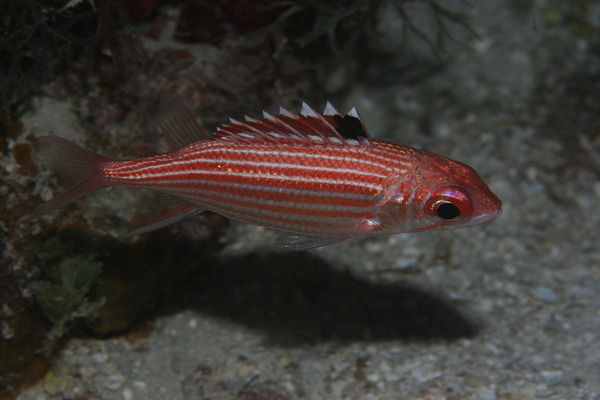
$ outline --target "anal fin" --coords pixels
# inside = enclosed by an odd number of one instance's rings
[[[184,219],[185,217],[204,211],[196,206],[172,196],[161,193],[153,193],[153,197],[149,206],[140,214],[136,216],[130,221],[130,225],[136,229],[125,235],[126,237],[144,233],[161,228]]]

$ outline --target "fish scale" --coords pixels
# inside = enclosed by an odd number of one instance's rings
[[[288,145],[286,154],[281,154],[281,148],[270,144],[242,145],[222,141],[217,142],[203,142],[168,157],[159,156],[156,161],[143,160],[139,162],[112,162],[104,167],[105,174],[110,177],[111,183],[127,185],[133,179],[136,184],[178,195],[203,208],[217,210],[225,216],[270,227],[305,233],[314,233],[317,226],[321,232],[335,231],[355,225],[357,221],[368,217],[370,207],[376,205],[386,179],[401,166],[388,154],[387,165],[379,159],[379,166],[375,167],[368,148],[358,151],[351,147],[338,146],[334,149],[310,147],[311,157],[301,156],[307,146],[299,145]],[[224,151],[214,151],[209,158],[203,156],[202,146],[212,150],[220,148]],[[218,181],[222,184],[215,188],[209,183]],[[256,188],[266,186],[272,189],[268,192]],[[233,148],[240,152],[227,152]],[[323,205],[332,207],[324,211]],[[219,202],[228,206],[218,206]]]
[[[283,109],[277,117],[266,113],[261,121],[247,117],[245,123],[233,120],[211,136],[206,134],[184,107],[177,104],[159,127],[165,132],[170,148],[168,153],[140,159],[117,161],[104,158],[57,137],[39,137],[41,151],[60,174],[77,165],[82,173],[66,192],[42,206],[33,213],[41,215],[103,186],[116,185],[136,186],[154,190],[168,195],[153,212],[142,218],[146,226],[133,232],[140,233],[163,226],[197,212],[209,210],[237,220],[273,228],[282,232],[278,240],[279,247],[299,250],[356,238],[369,234],[393,233],[465,226],[490,220],[499,215],[501,204],[473,169],[463,164],[432,153],[370,138],[362,120],[355,109],[343,116],[329,104],[321,115],[304,104],[300,116]]]

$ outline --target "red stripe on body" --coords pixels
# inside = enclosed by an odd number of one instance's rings
[[[411,148],[407,152],[400,146],[385,142],[377,142],[370,146],[330,146],[304,145],[242,144],[225,141],[214,140],[195,143],[173,152],[143,159],[111,162],[104,165],[104,172],[110,182],[117,184],[141,186],[175,194],[189,202],[239,220],[300,232],[318,234],[319,231],[349,229],[369,216],[370,208],[376,205],[388,177],[406,169],[410,162]],[[338,206],[339,210],[332,209],[324,210],[323,206]],[[344,207],[355,207],[359,210],[350,210]]]

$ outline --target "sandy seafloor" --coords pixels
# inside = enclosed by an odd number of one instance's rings
[[[377,237],[300,253],[275,253],[268,247],[273,235],[264,229],[233,223],[227,229],[221,264],[177,286],[162,304],[147,336],[135,339],[128,336],[99,339],[71,338],[61,351],[45,379],[19,396],[19,400],[46,399],[525,399],[600,399],[600,200],[600,154],[597,98],[598,58],[564,28],[547,29],[539,19],[504,8],[502,1],[485,1],[471,8],[473,27],[482,37],[465,46],[456,46],[443,72],[409,86],[392,78],[399,61],[383,63],[372,71],[384,83],[360,82],[344,106],[357,105],[373,136],[441,153],[474,166],[504,203],[504,214],[492,223],[462,230]],[[40,98],[38,111],[27,116],[26,123],[41,126],[54,103]],[[544,56],[548,50],[565,53],[558,72]]]

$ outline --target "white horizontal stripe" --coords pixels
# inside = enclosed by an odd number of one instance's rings
[[[328,228],[334,227],[340,229],[349,228],[358,224],[363,218],[327,217],[284,213],[257,208],[243,207],[235,205],[224,204],[223,202],[206,199],[199,200],[186,196],[178,196],[188,200],[201,207],[228,217],[246,222],[251,222],[259,225],[280,227],[280,229],[289,230],[296,230],[317,232],[321,232]],[[306,226],[302,222],[309,222],[323,225],[323,227]],[[281,218],[284,221],[273,220],[267,217]],[[294,221],[298,221],[297,225]]]
[[[212,211],[229,218],[239,221],[267,227],[283,231],[289,231],[315,235],[320,236],[343,236],[352,232],[352,226],[345,227],[335,226],[326,226],[325,224],[321,227],[317,227],[301,225],[279,221],[275,221],[257,217],[253,217],[227,210],[215,209],[211,210]]]
[[[239,182],[228,182],[212,180],[189,179],[175,180],[172,179],[163,181],[159,180],[150,182],[140,182],[132,181],[125,184],[134,184],[148,188],[152,188],[163,191],[167,191],[171,188],[176,188],[179,186],[188,186],[192,185],[198,187],[204,185],[219,186],[225,189],[229,188],[237,190],[246,190],[270,192],[301,196],[311,196],[327,198],[344,198],[356,200],[368,201],[372,199],[374,195],[367,193],[350,193],[343,190],[339,191],[333,190],[314,190],[302,188],[292,188],[270,185],[261,185]],[[377,191],[378,193],[382,190],[378,187]]]
[[[208,160],[199,159],[191,161],[176,161],[168,163],[169,167],[187,166],[191,164],[195,166],[199,163],[216,164],[222,163],[225,169],[228,165],[245,166],[257,169],[269,167],[280,169],[296,169],[306,171],[313,171],[337,173],[343,174],[346,173],[381,178],[387,178],[389,174],[379,174],[368,171],[363,171],[358,169],[338,168],[332,167],[314,166],[302,164],[274,163],[261,161],[257,162],[241,160],[222,159]],[[164,164],[153,167],[148,167],[143,170],[143,175],[146,177],[163,176],[172,172],[177,174],[204,171],[208,173],[218,173],[223,172],[228,173],[230,171],[210,169],[203,170],[182,168],[171,171],[156,173],[152,174],[152,169],[157,168],[164,168]]]
[[[307,158],[317,160],[341,161],[348,164],[353,163],[367,165],[380,168],[385,171],[389,170],[389,165],[375,162],[361,158],[345,156],[337,156],[309,153],[299,153],[275,151],[261,151],[244,149],[244,150],[224,148],[200,151],[192,153],[187,153],[184,157],[192,159],[182,159],[174,158],[170,160],[153,160],[137,167],[133,169],[131,164],[120,166],[115,166],[112,171],[127,170],[126,173],[132,173],[141,172],[148,173],[150,169],[159,168],[163,168],[166,166],[175,167],[192,163],[224,163],[236,165],[251,164],[257,166],[266,166],[288,168],[299,168],[303,169],[320,168],[324,171],[329,171],[324,167],[306,165],[308,164]],[[297,164],[289,162],[285,164],[281,163],[273,163],[266,161],[256,161],[236,160],[235,157],[229,158],[210,159],[202,158],[208,153],[226,153],[247,155],[251,153],[264,156],[268,156],[267,160],[275,156],[279,157],[284,156],[289,157],[298,158]],[[339,171],[356,172],[358,168],[353,169],[347,168],[340,168]]]
[[[169,166],[185,165],[191,161],[196,162],[228,162],[235,163],[235,158],[231,159],[223,158],[210,160],[202,157],[213,153],[223,153],[246,156],[249,154],[271,157],[275,156],[279,157],[283,156],[287,157],[298,158],[299,165],[307,167],[307,158],[311,159],[320,160],[341,161],[348,164],[355,163],[368,165],[389,170],[391,164],[410,166],[410,161],[399,158],[398,154],[385,148],[379,147],[375,149],[377,153],[384,153],[387,155],[380,155],[368,150],[366,154],[351,148],[347,149],[346,154],[341,156],[325,154],[315,153],[308,150],[304,152],[293,152],[281,150],[263,150],[243,148],[231,148],[223,145],[219,142],[214,142],[219,144],[219,146],[205,146],[195,151],[182,152],[181,157],[192,158],[192,160],[178,160],[178,156],[159,158],[146,161],[140,158],[139,162],[143,164],[136,168],[131,169],[132,165],[128,163],[122,166],[116,165],[111,169],[114,171],[127,170],[126,173],[147,172],[146,169],[161,168]],[[372,161],[364,158],[374,158],[383,161],[382,163]],[[398,173],[406,173],[407,169],[401,169]],[[268,165],[280,166],[280,163],[271,163]],[[266,163],[257,162],[256,165],[263,165]],[[248,161],[238,161],[241,163]]]
[[[338,211],[341,213],[359,213],[364,212],[368,206],[352,206],[336,204],[326,204],[315,202],[297,202],[286,200],[274,200],[269,198],[241,195],[224,192],[216,192],[213,190],[204,190],[192,188],[179,188],[175,190],[168,190],[169,193],[188,197],[195,196],[203,199],[207,196],[217,196],[221,198],[225,201],[229,200],[253,203],[258,206],[288,207],[298,209],[326,211]],[[380,196],[373,196],[370,199],[374,205]],[[340,196],[335,196],[339,198]]]
[[[343,185],[377,190],[381,190],[381,185],[368,183],[360,180],[333,179],[325,178],[297,176],[279,176],[270,174],[238,172],[223,171],[191,170],[185,171],[169,171],[153,174],[140,174],[137,178],[145,181],[149,184],[148,180],[155,177],[162,179],[156,182],[161,182],[165,178],[171,176],[176,177],[183,174],[194,174],[215,176],[214,180],[218,180],[217,176],[238,177],[255,179],[257,178],[275,182],[273,184],[284,182],[315,183],[320,183],[334,185]],[[130,182],[129,178],[122,178],[126,181]],[[190,181],[194,182],[195,178]],[[133,182],[135,179],[131,179]]]
[[[300,221],[314,222],[333,221],[344,221],[343,225],[354,224],[361,217],[327,216],[319,215],[318,212],[315,214],[301,214],[292,212],[284,212],[276,210],[271,210],[259,207],[245,206],[229,203],[216,199],[199,198],[192,195],[177,194],[178,197],[194,202],[194,204],[200,203],[210,209],[227,209],[234,210],[237,212],[246,212],[254,215],[267,216]]]
[[[219,153],[242,154],[252,154],[264,156],[280,156],[302,158],[311,158],[318,159],[337,160],[347,162],[360,162],[377,167],[388,169],[390,163],[397,163],[405,165],[410,165],[409,161],[397,159],[397,154],[380,148],[375,148],[390,155],[385,156],[372,153],[369,148],[352,147],[346,148],[342,148],[332,147],[331,150],[337,152],[343,152],[346,154],[341,156],[317,153],[309,148],[305,151],[298,152],[288,151],[284,150],[284,146],[280,149],[262,150],[255,148],[250,148],[222,146],[217,142],[212,146],[208,146],[192,151],[182,153],[182,156],[202,158],[203,154]],[[376,162],[369,160],[365,160],[368,156],[382,161],[381,163]]]

